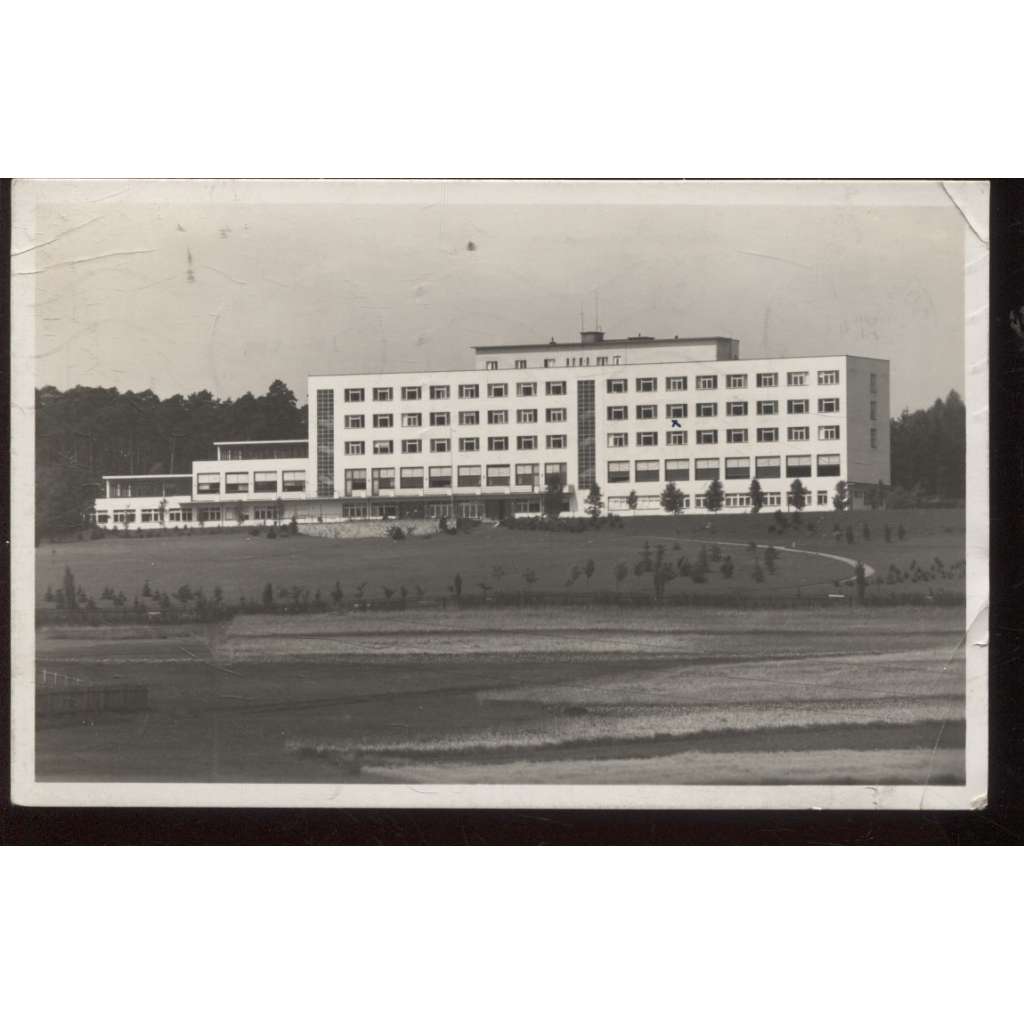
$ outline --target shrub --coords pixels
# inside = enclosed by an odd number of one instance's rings
[[[753,580],[758,583],[763,583],[766,578],[760,563],[755,563],[752,575]]]
[[[272,525],[267,531],[266,535],[267,539],[276,539],[278,535],[277,529]]]
[[[397,525],[393,525],[386,528],[385,536],[396,541],[401,541],[406,539],[406,531]]]
[[[727,558],[721,562],[720,568],[720,572],[724,579],[728,579],[732,577],[734,572],[734,566],[731,559]]]

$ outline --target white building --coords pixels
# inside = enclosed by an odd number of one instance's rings
[[[735,338],[605,339],[600,331],[588,331],[574,344],[477,347],[474,369],[314,375],[308,381],[309,437],[302,440],[217,442],[215,460],[194,463],[191,476],[105,477],[107,494],[96,501],[96,522],[144,528],[178,524],[337,520],[408,515],[490,518],[541,513],[545,487],[556,478],[563,485],[565,513],[583,515],[586,493],[596,481],[610,512],[625,512],[632,492],[639,512],[658,512],[665,483],[674,482],[684,498],[684,510],[700,510],[709,482],[719,478],[725,493],[725,510],[749,509],[751,480],[759,480],[767,507],[785,507],[793,479],[800,479],[809,493],[808,508],[830,507],[837,481],[846,481],[854,507],[862,506],[867,489],[890,482],[888,361],[844,355],[741,360]]]

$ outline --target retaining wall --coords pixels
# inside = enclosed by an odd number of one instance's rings
[[[388,529],[396,525],[414,537],[436,535],[439,531],[439,521],[434,519],[392,519],[386,520],[374,519],[372,520],[353,520],[341,523],[326,523],[298,524],[298,532],[305,535],[338,539],[377,538],[384,538]]]

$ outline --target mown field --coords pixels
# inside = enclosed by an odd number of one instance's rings
[[[107,586],[133,600],[148,581],[150,588],[171,594],[184,585],[210,593],[219,586],[228,602],[257,602],[267,582],[277,591],[296,587],[325,596],[339,583],[349,599],[361,583],[367,597],[379,599],[386,588],[422,594],[427,601],[447,595],[456,572],[462,577],[464,593],[651,590],[651,576],[633,574],[646,542],[654,553],[660,544],[669,563],[682,558],[695,563],[702,545],[710,550],[716,543],[732,560],[736,571],[727,580],[713,563],[704,584],[681,578],[668,583],[667,594],[698,589],[702,592],[825,593],[835,589],[836,581],[851,575],[851,567],[833,559],[817,557],[814,552],[865,562],[885,578],[890,566],[897,566],[901,580],[890,587],[904,593],[936,588],[963,593],[963,579],[912,580],[912,566],[932,566],[936,556],[948,567],[964,558],[964,518],[962,510],[903,511],[855,513],[801,513],[796,529],[791,515],[781,531],[773,514],[623,518],[623,528],[588,529],[582,533],[511,530],[484,525],[466,534],[392,540],[386,539],[339,540],[286,535],[273,540],[241,530],[41,545],[36,555],[36,598],[44,607],[47,588],[58,589],[67,566],[85,592],[96,600]],[[776,570],[759,583],[753,577],[755,557],[746,547],[751,542],[780,549]],[[626,565],[626,578],[617,580],[617,566]],[[891,541],[884,540],[885,525],[890,525]],[[594,564],[590,579],[584,573],[588,563]],[[896,533],[902,524],[905,535],[901,541]]]

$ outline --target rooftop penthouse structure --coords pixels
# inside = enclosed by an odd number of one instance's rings
[[[191,475],[105,477],[106,492],[94,505],[97,525],[146,529],[177,525],[336,521],[405,516],[487,518],[541,514],[544,491],[560,487],[564,515],[584,515],[586,494],[596,482],[608,512],[627,512],[634,493],[637,513],[660,513],[662,489],[671,481],[682,494],[683,511],[701,511],[710,481],[722,481],[725,511],[749,511],[751,480],[758,479],[768,508],[785,507],[792,480],[800,479],[809,493],[808,508],[830,507],[836,482],[845,480],[853,508],[862,506],[867,489],[890,482],[889,361],[846,355],[740,359],[738,340],[724,337],[607,339],[597,330],[581,332],[579,343],[475,346],[472,369],[313,375],[308,380],[308,439],[216,441],[214,459],[193,463]]]

